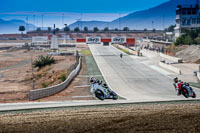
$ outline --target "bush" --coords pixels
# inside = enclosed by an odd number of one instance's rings
[[[40,69],[48,65],[55,64],[56,62],[56,61],[53,57],[49,56],[44,56],[42,55],[38,57],[39,58],[35,60],[33,64],[35,66],[33,67],[38,67]]]
[[[64,74],[63,73],[59,79],[61,79],[62,83],[63,82],[66,80],[66,75]]]
[[[48,86],[48,84],[44,82],[41,84],[43,88],[47,88]]]
[[[200,44],[200,32],[197,38],[195,38],[196,43],[199,44]]]
[[[189,45],[193,44],[193,41],[191,36],[189,35],[187,35],[184,39],[184,44],[188,44]]]

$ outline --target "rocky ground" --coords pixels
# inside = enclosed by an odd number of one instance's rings
[[[32,112],[23,112],[4,114],[1,113],[0,118],[0,132],[39,132],[66,132],[70,133],[72,132],[83,133],[81,132],[94,133],[106,132],[108,133],[112,132],[117,133],[150,132],[154,133],[157,132],[184,132],[186,133],[191,132],[196,133],[200,132],[200,103],[198,103],[160,104],[147,104],[117,105],[94,107],[96,106],[91,107],[71,108],[65,109],[47,110]]]

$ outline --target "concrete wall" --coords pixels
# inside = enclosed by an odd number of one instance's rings
[[[178,58],[176,57],[170,56],[160,53],[160,56],[171,61],[179,63],[182,63],[184,61],[180,58]]]
[[[118,45],[116,46],[119,47],[119,48],[127,50],[129,53],[136,55],[136,52],[130,49],[125,47],[126,46]]]
[[[76,68],[76,69],[73,70],[68,77],[64,82],[55,86],[50,87],[46,88],[39,89],[35,90],[31,90],[28,95],[29,99],[30,100],[34,100],[46,97],[57,93],[65,89],[66,89],[66,88],[70,83],[77,75],[81,68],[81,62],[82,58],[80,56],[79,63]]]
[[[197,72],[197,76],[200,82],[200,72]]]
[[[181,70],[180,69],[175,67],[171,65],[166,64],[162,62],[159,62],[159,65],[164,68],[166,69],[174,72],[181,75]]]

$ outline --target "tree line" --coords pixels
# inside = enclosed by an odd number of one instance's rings
[[[84,27],[83,30],[78,27],[76,27],[72,30],[69,26],[65,26],[67,27],[64,27],[63,31],[68,32],[72,31],[76,32],[85,31],[83,32],[88,32],[89,31],[89,28],[88,27]],[[26,29],[25,30],[25,26],[19,26],[19,31],[23,33]],[[97,32],[101,30],[97,27],[94,27],[92,31],[91,29],[90,31]],[[126,31],[130,31],[129,27],[125,27],[121,30]],[[36,30],[36,32],[40,32],[43,31],[39,26]],[[106,27],[102,30],[105,31],[110,31],[109,27]],[[49,32],[53,31],[54,30],[50,27],[48,27],[47,30]],[[59,28],[54,29],[57,31],[61,31],[61,29]],[[119,29],[117,28],[115,28],[114,31],[119,31]],[[144,31],[148,31],[147,27],[146,29],[145,27]],[[155,29],[151,30],[154,32],[157,30]]]
[[[176,39],[175,44],[176,46],[181,45],[189,45],[196,44],[200,45],[200,28],[193,30],[186,30],[186,29],[184,30],[182,35]]]

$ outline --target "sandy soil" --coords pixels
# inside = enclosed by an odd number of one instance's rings
[[[30,56],[30,52],[26,50],[8,50],[0,53],[0,72],[1,76],[0,81],[0,103],[9,102],[23,102],[28,101],[27,97],[28,91],[32,89],[32,76],[31,69]],[[62,82],[60,78],[62,74],[66,74],[66,78],[68,74],[68,68],[72,66],[75,62],[75,57],[73,56],[56,56],[54,57],[57,61],[56,64],[52,65],[45,70],[41,72],[36,69],[38,68],[34,68],[35,82],[35,89],[39,88],[43,88],[42,84],[43,82],[48,83],[48,86],[50,86],[58,84]],[[33,59],[33,60],[37,58],[40,55],[47,55],[47,52],[37,51],[32,51]]]
[[[111,106],[101,107],[92,107],[82,108],[62,109],[43,111],[24,113],[20,113],[8,114],[0,115],[0,132],[50,132],[54,133],[56,132],[81,133],[85,132],[90,133],[99,133],[104,132],[108,133],[112,132],[117,133],[122,133],[145,132],[153,132],[151,133],[160,132],[184,132],[186,133],[191,132],[196,133],[200,132],[200,103],[188,103],[186,104],[154,104],[132,105]]]

